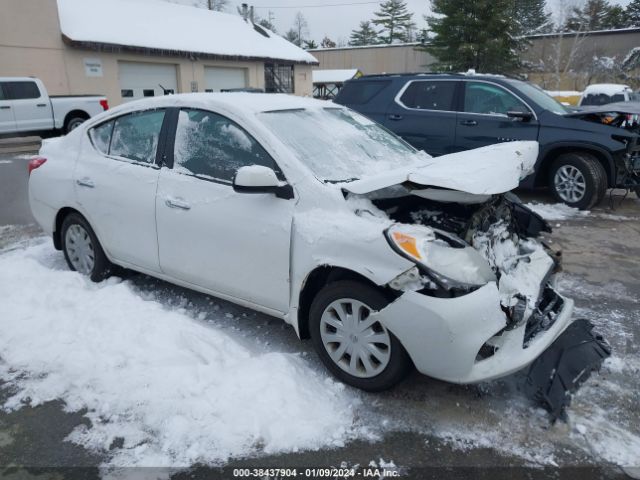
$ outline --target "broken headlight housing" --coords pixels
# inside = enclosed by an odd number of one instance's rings
[[[439,286],[447,290],[454,288],[470,291],[497,279],[495,274],[488,263],[477,250],[465,243],[458,240],[454,242],[453,238],[428,227],[413,225],[394,225],[385,232],[391,246],[396,252],[414,262]]]

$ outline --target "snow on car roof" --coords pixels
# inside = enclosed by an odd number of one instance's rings
[[[242,111],[246,113],[254,113],[284,110],[319,108],[345,108],[341,106],[328,101],[318,100],[311,98],[285,94],[254,93],[242,92],[226,92],[222,93],[187,93],[148,98],[126,103],[104,112],[110,114],[164,107],[186,107],[208,109],[222,108],[233,111]]]
[[[57,0],[60,24],[63,35],[74,42],[87,42],[233,57],[277,59],[302,63],[317,64],[315,57],[276,34],[266,29],[262,29],[268,36],[262,34],[240,16],[154,0]]]
[[[625,91],[630,91],[631,89],[628,85],[620,84],[593,84],[588,86],[587,86],[584,92],[584,95],[591,94],[605,94],[610,96],[621,93]]]

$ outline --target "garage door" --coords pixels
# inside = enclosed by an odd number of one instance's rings
[[[119,62],[119,80],[121,91],[122,101],[125,102],[140,99],[146,97],[161,96],[167,93],[177,93],[177,83],[176,66],[168,64],[134,63],[132,62]]]
[[[218,92],[222,90],[242,88],[247,87],[247,69],[243,68],[209,67],[205,67],[205,91],[210,92]]]

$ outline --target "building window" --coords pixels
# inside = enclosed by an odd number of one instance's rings
[[[152,89],[144,89],[143,92],[143,96],[146,97],[154,97],[155,95],[155,91]]]
[[[294,69],[293,65],[270,63],[265,63],[265,91],[268,93],[294,93]]]
[[[121,96],[124,98],[132,98],[134,95],[134,93],[132,89],[122,89],[121,92]]]

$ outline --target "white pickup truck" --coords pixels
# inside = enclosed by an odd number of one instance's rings
[[[21,135],[29,133],[38,134],[45,136],[55,132],[68,133],[89,118],[108,109],[107,97],[90,95],[72,96],[49,96],[41,80],[29,77],[0,77],[0,136]]]

